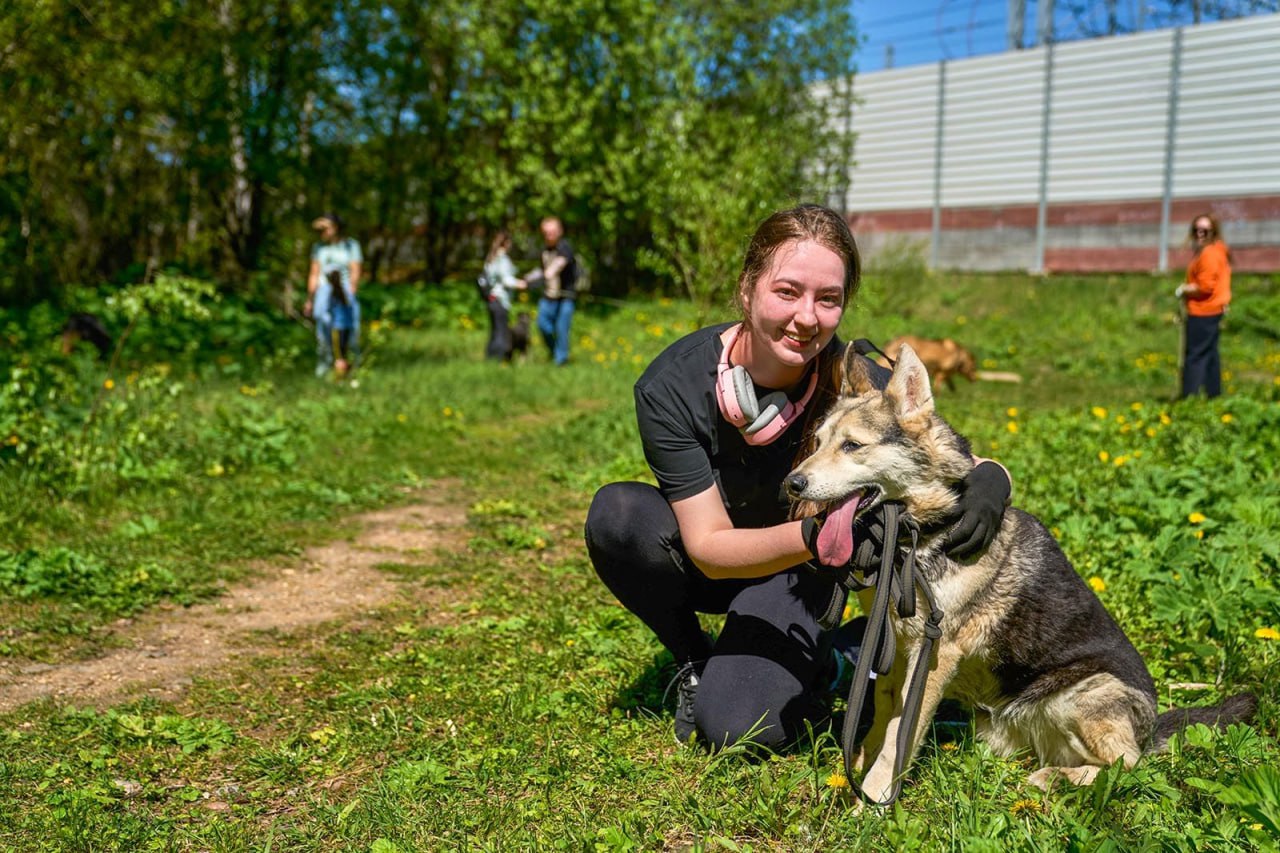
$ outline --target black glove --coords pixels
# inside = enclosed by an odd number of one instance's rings
[[[1011,494],[1012,485],[1005,470],[994,462],[987,461],[979,464],[958,484],[959,502],[951,514],[931,524],[925,532],[936,532],[951,525],[950,530],[941,541],[946,554],[955,559],[962,559],[986,550],[998,532]]]

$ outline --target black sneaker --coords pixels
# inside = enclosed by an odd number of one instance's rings
[[[674,728],[675,738],[678,743],[686,743],[694,736],[696,729],[694,714],[694,704],[699,684],[699,679],[703,665],[703,661],[692,661],[681,666],[669,683],[663,695],[663,705],[674,688],[676,696],[676,704],[674,718]]]

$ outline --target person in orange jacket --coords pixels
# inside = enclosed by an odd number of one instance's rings
[[[1178,286],[1175,293],[1184,302],[1185,326],[1182,379],[1182,394],[1184,398],[1198,394],[1202,389],[1209,398],[1221,395],[1221,372],[1219,352],[1219,326],[1231,299],[1231,253],[1222,238],[1218,221],[1208,213],[1193,218],[1189,234],[1196,251],[1187,269],[1186,282]]]

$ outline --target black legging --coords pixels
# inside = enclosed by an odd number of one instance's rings
[[[803,568],[756,580],[711,580],[695,567],[683,548],[673,510],[657,489],[644,483],[625,482],[610,484],[597,491],[587,516],[585,535],[588,552],[598,574],[619,601],[649,626],[680,663],[706,659],[694,707],[696,723],[705,740],[714,745],[732,744],[750,733],[754,742],[777,750],[805,733],[805,721],[818,726],[828,717],[827,687],[830,659],[830,636],[819,629],[816,616],[828,603],[834,585]],[[724,629],[711,649],[700,628],[695,612],[727,613]]]

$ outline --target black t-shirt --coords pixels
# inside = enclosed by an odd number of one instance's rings
[[[571,298],[575,296],[578,277],[578,266],[575,253],[570,242],[566,239],[562,238],[552,247],[544,249],[542,258],[544,267],[550,263],[557,256],[566,258],[566,263],[559,276],[560,286],[559,298]]]
[[[698,330],[672,344],[651,363],[634,387],[638,423],[646,459],[668,502],[692,497],[716,483],[732,523],[737,527],[764,527],[786,521],[789,505],[781,490],[782,482],[794,465],[805,434],[807,415],[795,422],[774,442],[760,446],[749,445],[737,427],[722,417],[715,396],[718,363],[723,349],[720,334],[734,323],[726,323]],[[883,388],[889,371],[871,364],[873,381]],[[834,337],[827,350],[832,354],[844,346]],[[802,396],[808,377],[793,394]],[[758,396],[772,389],[756,388]]]

